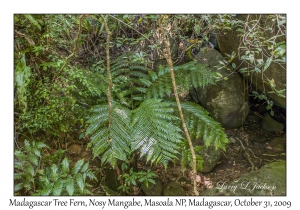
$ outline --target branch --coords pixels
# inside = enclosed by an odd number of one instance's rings
[[[169,41],[166,37],[165,32],[162,26],[162,20],[164,17],[164,15],[163,14],[159,20],[159,25],[162,35],[167,54],[164,54],[170,68],[170,72],[171,76],[173,89],[176,101],[178,108],[179,114],[181,119],[182,125],[184,132],[189,144],[192,156],[193,162],[193,167],[194,187],[194,191],[195,195],[199,195],[199,193],[197,190],[196,173],[197,175],[196,162],[196,157],[192,142],[187,128],[185,123],[184,116],[182,111],[180,102],[178,94],[177,89],[174,71],[173,66],[172,58],[171,56],[170,45]]]
[[[35,45],[35,42],[28,36],[27,35],[20,32],[16,30],[15,29],[15,33],[20,36],[25,38],[28,42],[30,45]]]

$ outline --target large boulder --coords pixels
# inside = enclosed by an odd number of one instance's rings
[[[251,172],[243,176],[239,179],[230,183],[223,182],[221,181],[217,183],[213,183],[214,187],[212,189],[208,189],[202,192],[201,195],[206,196],[210,195],[213,196],[223,195],[224,196],[230,196],[234,195],[239,196],[272,196],[270,195],[285,196],[286,194],[286,161],[278,161],[264,165],[260,170]]]
[[[272,62],[270,66],[263,72],[264,75],[262,77],[262,73],[257,73],[255,72],[248,74],[248,71],[242,75],[248,80],[251,85],[257,92],[264,93],[273,100],[276,105],[286,109],[286,99],[275,94],[269,84],[268,80],[273,80],[277,90],[286,89],[286,66],[280,65],[278,63]],[[229,54],[229,55],[233,52],[238,53],[241,46],[242,41],[243,37],[241,31],[234,27],[229,31],[219,33],[218,38],[218,43],[220,51],[222,55]],[[265,29],[272,28],[275,23],[266,15],[236,15],[235,18],[238,21],[244,21],[259,20],[258,26],[260,26]],[[239,58],[237,58],[232,61],[240,68],[244,67],[248,67],[243,60],[239,60]],[[268,32],[266,29],[265,31],[261,36],[267,40],[275,35]],[[283,36],[276,39],[277,43],[284,41],[287,37]],[[270,50],[264,49],[267,54],[271,54]],[[257,55],[259,58],[264,57],[261,55]],[[282,95],[286,95],[285,91]]]
[[[208,64],[211,71],[219,72],[223,77],[227,77],[229,79],[220,81],[213,85],[208,85],[204,88],[200,87],[196,90],[192,88],[190,92],[194,100],[202,105],[206,109],[208,110],[214,119],[220,123],[226,128],[236,128],[242,125],[244,121],[247,116],[249,110],[248,101],[248,94],[243,91],[245,88],[243,84],[243,80],[241,76],[237,73],[233,73],[228,71],[224,69],[217,70],[216,66],[220,65],[219,61],[223,61],[224,57],[215,49],[205,48],[203,51],[203,49],[197,54],[196,58],[199,64]]]

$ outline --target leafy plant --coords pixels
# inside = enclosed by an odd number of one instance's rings
[[[268,93],[274,93],[279,96],[285,98],[285,89],[279,89],[276,87],[274,79],[269,78],[266,76],[266,72],[272,64],[276,64],[280,66],[280,68],[285,69],[286,59],[286,45],[285,41],[286,31],[286,16],[282,14],[268,15],[247,15],[243,18],[237,18],[236,15],[219,15],[218,18],[212,18],[212,27],[222,30],[220,33],[226,33],[234,28],[239,33],[238,36],[241,37],[241,42],[238,49],[237,55],[243,65],[236,67],[235,63],[231,63],[232,57],[225,63],[223,63],[223,67],[230,65],[232,65],[233,69],[245,74],[249,76],[253,74],[259,74],[263,83],[268,84],[272,91],[267,92],[263,91],[260,95],[268,95]],[[252,89],[249,91],[257,91]]]
[[[39,179],[37,180],[37,184],[40,189],[36,190],[35,195],[57,195],[55,196],[64,195],[90,195],[92,194],[88,188],[93,186],[88,183],[86,179],[88,178],[91,180],[96,180],[95,176],[89,169],[89,163],[84,163],[84,159],[78,160],[70,171],[69,160],[65,157],[60,164],[54,164],[51,166],[46,168],[39,173]]]
[[[139,182],[141,185],[141,183],[145,184],[146,187],[148,187],[149,182],[155,184],[155,180],[152,178],[155,178],[157,175],[149,169],[148,168],[147,172],[144,171],[134,172],[132,168],[131,168],[129,172],[130,173],[125,173],[119,176],[118,179],[122,179],[121,178],[124,180],[124,184],[118,187],[118,190],[122,190],[124,192],[129,192],[131,188],[132,185],[137,186]]]
[[[14,165],[15,169],[14,179],[16,180],[15,188],[14,190],[17,195],[20,191],[24,190],[29,193],[35,195],[83,195],[92,194],[88,188],[92,186],[86,181],[87,177],[91,180],[96,180],[95,176],[89,168],[89,163],[84,163],[84,158],[75,163],[72,169],[70,169],[69,160],[65,157],[62,161],[61,158],[64,152],[60,149],[53,155],[48,158],[42,155],[41,149],[48,148],[43,142],[37,142],[33,141],[31,145],[27,140],[24,143],[25,151],[19,150],[15,150],[15,161]],[[47,159],[52,161],[46,161]],[[60,160],[58,161],[53,161],[54,160]]]

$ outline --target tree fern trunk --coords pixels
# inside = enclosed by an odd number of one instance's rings
[[[196,174],[197,173],[196,166],[196,157],[191,139],[187,128],[185,123],[184,116],[182,111],[180,102],[177,90],[175,76],[174,72],[173,65],[170,48],[170,44],[168,39],[166,38],[164,28],[163,30],[162,21],[164,17],[164,16],[163,14],[159,20],[159,25],[162,35],[164,43],[166,49],[166,53],[165,56],[168,64],[170,68],[170,72],[172,81],[172,85],[176,101],[182,124],[183,129],[185,133],[185,135],[189,143],[190,148],[193,160],[193,171],[194,191],[195,195],[199,195],[199,192],[197,191]]]

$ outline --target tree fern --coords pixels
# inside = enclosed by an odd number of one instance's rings
[[[147,160],[153,163],[162,163],[166,166],[167,162],[171,160],[176,159],[179,148],[178,144],[184,139],[180,126],[175,104],[162,99],[166,94],[171,95],[172,89],[170,74],[170,69],[161,67],[155,72],[149,69],[142,62],[131,62],[133,56],[129,54],[124,54],[111,62],[111,73],[113,82],[112,93],[113,106],[112,109],[112,122],[109,127],[109,117],[108,104],[104,104],[96,106],[91,109],[91,114],[88,118],[88,127],[85,134],[90,135],[91,141],[88,146],[92,148],[94,156],[101,156],[102,164],[109,163],[114,166],[118,160],[124,161],[128,161],[133,151],[139,151],[141,156],[145,156]],[[206,146],[213,142],[217,148],[225,149],[225,145],[228,140],[220,125],[211,118],[208,113],[199,105],[191,103],[187,103],[182,105],[184,112],[187,116],[187,124],[193,138],[203,138]],[[209,71],[205,65],[200,65],[193,61],[188,63],[174,68],[176,72],[176,79],[179,88],[189,90],[191,86],[196,87],[214,83],[217,78],[216,74]]]

